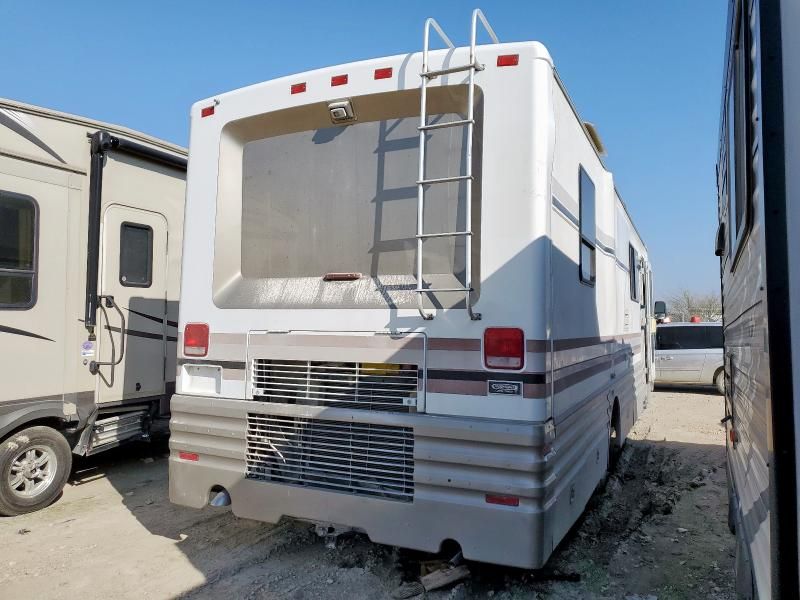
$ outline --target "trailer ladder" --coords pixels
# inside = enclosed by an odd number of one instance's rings
[[[486,68],[476,59],[477,27],[479,20],[495,44],[500,42],[480,9],[476,9],[472,12],[469,64],[429,71],[428,61],[430,32],[431,26],[450,49],[455,46],[433,17],[425,21],[421,78],[419,141],[419,161],[417,187],[417,221],[416,290],[420,315],[426,320],[432,320],[435,314],[424,310],[424,294],[460,292],[465,294],[465,301],[470,320],[480,320],[481,314],[473,311],[472,302],[472,187],[473,177],[472,156],[474,121],[474,74]],[[423,259],[424,240],[442,237],[465,237],[465,278],[464,287],[446,288],[424,288]],[[425,233],[424,224],[425,190],[431,185],[467,181],[465,199],[466,231]],[[426,178],[425,167],[427,131],[450,127],[466,127],[466,174],[448,177]],[[436,77],[464,71],[469,71],[466,119],[440,123],[428,124],[427,113],[427,87],[429,82]]]

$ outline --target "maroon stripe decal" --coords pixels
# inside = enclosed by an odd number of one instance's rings
[[[428,343],[428,350],[445,351],[481,351],[481,339],[445,338],[429,338]]]

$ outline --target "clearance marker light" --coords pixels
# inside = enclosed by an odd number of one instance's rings
[[[331,86],[335,86],[344,85],[348,83],[348,74],[343,74],[341,75],[336,75],[331,78]]]
[[[513,66],[517,66],[519,63],[519,54],[514,54],[512,55],[502,55],[498,56],[497,61],[497,67]]]
[[[306,91],[306,82],[301,82],[303,83],[299,83],[291,85],[291,94],[293,94],[302,93]]]
[[[381,68],[375,69],[374,76],[375,80],[392,78],[393,70],[390,66],[389,68]]]
[[[201,118],[203,118],[214,115],[215,109],[215,105],[210,105],[212,106],[208,106],[201,109]]]
[[[500,495],[486,494],[485,499],[486,503],[507,506],[511,506],[515,507],[519,506],[519,498],[515,496]]]
[[[181,451],[179,453],[179,458],[185,460],[194,461],[198,461],[200,456],[196,453]]]

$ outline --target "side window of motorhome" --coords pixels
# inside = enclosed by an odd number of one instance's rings
[[[124,287],[150,287],[152,280],[153,232],[150,226],[126,222],[121,224],[120,239],[120,262],[119,281]]]
[[[595,213],[595,185],[584,169],[580,167],[579,192],[580,244],[580,278],[583,283],[594,285],[596,277],[596,250],[595,245],[596,233],[595,224],[596,220]]]
[[[640,297],[639,288],[638,253],[632,245],[629,245],[629,276],[630,296],[632,300],[639,301]]]
[[[677,350],[723,348],[722,327],[718,326],[676,326],[674,327],[658,327],[656,334],[656,350]]]
[[[37,206],[32,197],[0,191],[0,309],[23,309],[33,307],[36,299],[36,266]]]

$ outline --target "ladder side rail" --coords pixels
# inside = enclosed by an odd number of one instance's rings
[[[472,66],[469,71],[467,111],[466,169],[466,175],[468,175],[465,197],[465,210],[468,221],[465,228],[470,234],[465,237],[465,301],[470,320],[481,320],[481,314],[473,311],[471,298],[473,289],[472,280],[472,202],[473,164],[472,160],[473,148],[474,120],[474,93],[475,83],[474,78],[476,70],[484,68],[478,63],[476,55],[477,35],[477,27],[479,19],[493,41],[499,43],[497,36],[480,9],[474,9],[472,16],[471,24],[470,55],[469,59]]]
[[[429,18],[425,21],[424,32],[422,66],[421,71],[419,147],[417,210],[417,228],[416,289],[418,305],[418,310],[423,319],[428,320],[433,319],[433,314],[427,313],[424,308],[423,261],[424,205],[424,189],[426,149],[427,101],[427,84],[429,80],[426,74],[429,69],[429,61],[430,31],[432,27],[449,48],[454,48],[454,44],[444,32],[435,19]]]

